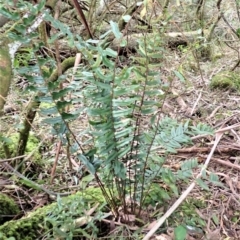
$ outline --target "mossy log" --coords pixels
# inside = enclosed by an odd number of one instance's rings
[[[43,236],[47,233],[51,233],[52,229],[52,226],[49,222],[45,221],[47,217],[51,217],[53,219],[58,219],[59,223],[59,214],[66,214],[67,211],[71,211],[70,209],[74,202],[75,211],[72,213],[73,222],[74,224],[74,216],[77,220],[77,218],[84,217],[79,215],[79,213],[86,214],[87,208],[91,209],[90,208],[97,203],[103,204],[105,200],[101,192],[100,188],[89,187],[82,192],[78,192],[75,194],[62,198],[62,201],[58,201],[46,206],[39,208],[35,211],[29,213],[25,216],[20,219],[16,220],[12,220],[7,222],[0,226],[0,240],[6,240],[11,237],[14,237],[15,240],[32,240],[39,239],[40,234]],[[83,210],[83,201],[85,203],[85,207]],[[61,207],[61,211],[59,210],[59,206]],[[78,208],[82,208],[82,210]]]
[[[223,71],[218,73],[211,79],[210,86],[211,90],[218,89],[225,91],[223,90],[238,91],[239,93],[240,89],[240,80],[239,73],[228,71]]]
[[[0,193],[0,224],[4,224],[3,223],[8,220],[7,219],[11,218],[11,216],[13,216],[17,215],[20,211],[18,206],[14,201],[13,199],[8,196],[4,194]]]

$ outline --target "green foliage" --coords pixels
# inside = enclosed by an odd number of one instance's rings
[[[29,62],[33,59],[34,55],[32,49],[30,48],[24,48],[26,49],[21,49],[21,51],[17,53],[14,59],[14,66],[15,68],[19,68],[21,66],[25,66],[29,65]]]
[[[2,6],[0,9],[0,13],[7,18],[11,19],[12,20],[19,20],[20,18],[20,14],[16,12],[12,12],[12,11]]]
[[[169,169],[162,167],[169,153],[175,153],[176,149],[186,145],[192,144],[190,136],[201,133],[212,133],[212,129],[202,124],[195,127],[190,127],[188,122],[180,123],[173,119],[161,117],[158,110],[162,105],[169,87],[160,80],[160,74],[156,69],[161,65],[154,60],[161,57],[161,39],[159,34],[149,40],[146,36],[139,40],[138,56],[132,58],[132,65],[118,68],[118,53],[110,48],[104,48],[100,41],[85,41],[78,35],[74,36],[66,26],[60,22],[47,15],[46,20],[50,21],[54,27],[60,30],[59,35],[55,35],[52,41],[63,33],[67,35],[69,43],[75,45],[81,52],[87,64],[79,66],[73,80],[63,89],[58,87],[66,80],[64,75],[60,76],[57,80],[52,82],[47,80],[47,76],[41,75],[41,68],[47,64],[52,65],[51,59],[38,59],[38,65],[20,68],[19,70],[30,82],[29,90],[38,92],[38,102],[49,104],[48,108],[41,109],[41,115],[45,116],[43,122],[52,126],[52,133],[60,138],[65,145],[69,145],[69,136],[72,136],[71,153],[76,153],[77,158],[96,179],[99,184],[103,181],[105,187],[109,190],[105,195],[107,201],[117,214],[116,202],[113,196],[116,189],[119,199],[124,206],[126,195],[133,199],[134,204],[142,206],[147,202],[165,202],[172,195],[178,196],[177,181],[192,177],[191,169],[197,165],[195,159],[186,164],[175,174]],[[70,126],[75,122],[80,122],[83,116],[87,116],[88,124],[82,133],[76,134]],[[159,179],[168,186],[168,191],[152,183],[154,179]],[[116,37],[122,38],[115,22],[111,22],[112,31]],[[88,139],[81,142],[78,137],[83,134],[87,135]],[[162,155],[157,154],[156,148],[165,150]],[[76,109],[74,105],[82,106]],[[72,41],[77,38],[77,42]]]
[[[198,231],[206,226],[206,222],[200,217],[196,210],[197,209],[201,209],[206,207],[206,202],[204,202],[204,199],[191,198],[187,198],[185,202],[182,203],[180,207],[176,210],[175,214],[169,218],[169,225],[173,226],[177,226],[176,227],[175,231],[177,231],[175,234],[176,236],[178,232],[176,229],[180,226],[185,228],[186,229],[195,229],[195,231]],[[184,230],[182,229],[183,230],[182,235],[184,231]],[[181,235],[180,232],[179,235]]]
[[[196,125],[198,126],[191,126],[190,129],[191,127],[191,132],[188,134],[193,135],[199,135],[208,134],[213,135],[214,133],[213,127],[212,129],[210,126],[209,126],[205,124],[201,123],[200,123],[198,124]]]
[[[178,240],[185,240],[187,233],[187,231],[185,227],[181,225],[179,226],[178,227],[174,229],[174,234],[175,238],[173,239]]]
[[[84,232],[89,232],[89,235],[95,231],[90,230],[92,228],[91,224],[102,218],[101,208],[105,206],[103,194],[99,188],[94,188],[90,187],[84,191],[80,191],[75,194],[62,198],[63,199],[58,198],[58,201],[39,208],[34,211],[27,214],[23,217],[21,219],[9,221],[2,225],[0,225],[0,239],[6,240],[11,237],[17,239],[31,240],[34,239],[43,239],[46,235],[46,239],[57,239],[52,236],[59,236],[58,228],[65,227],[63,233],[71,235],[79,235],[83,236],[84,231],[79,233],[80,218],[85,217],[87,211],[92,209],[95,207],[96,203],[100,203],[97,210],[92,212],[91,216],[93,216],[91,221],[89,221],[88,228],[85,224]],[[60,217],[62,213],[64,217]],[[73,226],[70,225],[71,222]]]
[[[179,148],[183,145],[188,145],[192,144],[192,142],[190,138],[187,134],[189,131],[188,121],[184,125],[180,123],[181,124],[178,123],[174,120],[167,118],[162,120],[159,126],[159,130],[158,128],[159,133],[156,137],[156,141],[158,146],[162,146],[168,152],[176,152],[175,148],[176,149]]]
[[[85,237],[89,239],[97,238],[98,229],[96,227],[94,221],[101,219],[101,213],[99,212],[93,217],[87,214],[87,213],[91,208],[87,199],[80,196],[74,196],[76,197],[68,200],[69,201],[63,200],[59,197],[57,199],[57,203],[54,209],[53,209],[48,213],[44,220],[45,228],[47,229],[51,229],[44,237],[48,239],[55,239],[59,238],[69,240],[73,239],[75,237]]]
[[[149,206],[150,205],[155,206],[156,204],[156,203],[160,206],[164,205],[167,201],[171,198],[169,194],[165,189],[160,186],[160,184],[153,183],[151,186],[151,188],[148,192],[148,194],[145,199],[144,204],[145,206]]]
[[[203,189],[207,191],[211,190],[209,188],[210,183],[211,183],[216,186],[223,186],[223,185],[216,174],[210,172],[207,176],[207,174],[205,170],[204,169],[202,176],[202,178],[201,179],[197,179],[196,181],[199,186]]]
[[[144,36],[138,40],[138,46],[136,56],[131,56],[131,62],[129,66],[120,67],[118,52],[110,48],[105,48],[103,41],[93,40],[84,40],[78,35],[73,34],[67,26],[47,14],[45,18],[58,32],[48,41],[51,43],[65,35],[69,45],[76,47],[81,54],[86,64],[80,64],[72,82],[67,82],[65,73],[53,80],[51,77],[56,64],[50,57],[36,59],[36,65],[28,66],[26,63],[32,55],[37,56],[37,51],[42,47],[41,43],[34,43],[33,52],[25,57],[23,61],[16,62],[16,66],[19,66],[18,73],[27,79],[29,83],[28,91],[37,93],[35,100],[41,102],[40,114],[44,119],[42,123],[52,126],[52,134],[60,138],[64,147],[68,146],[71,154],[75,154],[76,157],[95,178],[100,187],[107,202],[117,217],[119,213],[117,205],[119,203],[126,208],[126,197],[129,196],[133,203],[131,207],[133,212],[140,206],[139,215],[142,207],[147,204],[163,204],[174,196],[178,196],[177,182],[192,177],[192,169],[198,165],[195,159],[183,163],[180,170],[176,173],[163,166],[168,155],[176,152],[176,149],[192,144],[191,137],[198,134],[212,134],[213,130],[205,125],[189,126],[189,122],[180,123],[175,120],[163,116],[160,110],[163,105],[170,83],[163,83],[161,79],[159,59],[163,57],[161,34],[158,33],[150,37]],[[48,233],[47,238],[59,238],[72,239],[76,234],[90,238],[96,237],[97,231],[93,223],[93,219],[87,223],[87,227],[76,230],[74,219],[77,215],[85,215],[86,203],[80,199],[73,199],[67,205],[58,198],[58,204],[54,212],[51,212],[45,220],[45,225],[51,225],[53,231]],[[15,32],[10,35],[12,39],[24,42],[34,39],[35,35],[20,38],[25,34],[25,30],[33,21],[35,15],[41,10],[43,3],[36,8],[31,7],[29,19],[23,19],[23,25],[15,26]],[[122,35],[116,23],[111,21],[110,24],[113,35],[121,41]],[[176,230],[176,236],[181,240],[185,233],[179,226]],[[83,130],[75,131],[74,127],[82,122],[87,126]],[[18,17],[12,15],[7,9],[3,9],[1,13],[11,18]],[[174,73],[184,83],[184,76],[178,72]],[[30,5],[26,3],[22,9],[27,9]],[[201,186],[205,186],[203,182],[198,181]],[[162,153],[157,153],[160,148]],[[161,184],[154,183],[158,180]],[[90,226],[92,231],[87,231]],[[213,182],[217,179],[212,177]],[[82,139],[83,135],[88,137]],[[168,187],[163,188],[162,184]],[[60,87],[64,84],[64,88]]]
[[[189,159],[191,160],[184,161],[181,166],[181,169],[177,171],[177,175],[178,179],[185,180],[191,177],[192,177],[193,174],[192,169],[198,167],[198,163],[197,159]]]

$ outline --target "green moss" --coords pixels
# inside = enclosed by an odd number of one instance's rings
[[[8,138],[8,142],[6,143],[10,151],[11,155],[14,155],[18,146],[18,140],[19,136],[18,133],[14,133]],[[25,154],[29,154],[38,147],[39,141],[34,135],[30,134],[29,136],[27,145]],[[34,160],[36,161],[41,159],[41,153],[40,155],[39,151],[35,151],[33,157]],[[1,148],[0,151],[0,157],[5,157],[4,152]]]
[[[239,74],[238,74],[234,72],[225,71],[217,74],[213,77],[210,84],[210,88],[213,89],[230,90],[236,91],[240,91],[240,78]]]
[[[92,203],[96,202],[101,203],[105,202],[105,199],[102,193],[100,188],[98,188],[90,187],[82,191],[77,192],[77,193],[64,198],[63,199],[66,203],[73,200],[77,197],[85,197],[83,198],[89,202],[93,202]]]
[[[17,240],[32,240],[38,239],[39,235],[48,233],[51,234],[54,224],[56,223],[59,225],[64,226],[64,223],[69,224],[69,221],[74,221],[74,219],[78,218],[85,215],[87,210],[97,203],[104,203],[105,200],[99,188],[89,188],[85,190],[64,198],[58,198],[56,203],[51,204],[38,209],[35,211],[30,213],[26,216],[18,220],[12,220],[0,226],[0,232],[2,235],[2,237],[0,233],[0,240],[4,240],[10,237],[13,237]]]
[[[11,198],[4,194],[0,193],[0,219],[0,224],[2,224],[7,220],[3,217],[1,217],[1,216],[8,215],[13,215],[13,216],[18,214],[19,213],[19,209],[17,205],[12,198]]]
[[[216,62],[217,60],[222,58],[224,55],[220,46],[218,45],[213,45],[215,44],[211,45],[211,60],[212,62]]]

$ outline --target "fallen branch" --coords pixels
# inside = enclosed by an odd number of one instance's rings
[[[213,161],[225,166],[228,166],[229,167],[240,171],[240,165],[234,164],[228,161],[225,161],[220,159],[214,158],[212,158]]]
[[[211,149],[211,147],[199,147],[193,146],[193,147],[178,149],[176,149],[176,153],[174,154],[185,153],[205,153],[210,151]],[[240,151],[240,146],[235,146],[229,145],[231,146],[225,146],[219,145],[215,151],[215,152],[224,153],[228,153],[234,150],[236,151]],[[161,145],[160,147],[156,147],[151,149],[151,151],[155,151],[159,149],[163,149]],[[160,151],[159,151],[160,153],[162,152]],[[164,154],[164,151],[163,152]]]
[[[179,153],[202,153],[209,152],[211,149],[211,147],[198,147],[194,146],[189,148],[184,148],[176,150],[178,154]],[[239,147],[235,146],[237,147],[231,146],[226,146],[228,147],[224,146],[221,145],[219,146],[215,149],[215,152],[226,153],[228,153],[234,150],[236,150],[240,151],[240,145]]]

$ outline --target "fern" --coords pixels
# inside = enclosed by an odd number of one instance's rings
[[[209,126],[205,124],[201,123],[197,123],[199,124],[196,126],[191,126],[191,130],[193,130],[189,133],[192,135],[201,135],[205,134],[210,135],[208,134],[212,135],[214,134],[214,130]]]
[[[177,178],[183,180],[185,180],[193,176],[193,174],[192,169],[198,167],[199,164],[198,163],[197,159],[189,159],[191,160],[184,161],[181,166],[181,169],[177,171]]]
[[[195,128],[189,126],[188,122],[179,124],[176,120],[161,117],[159,110],[163,103],[166,96],[166,86],[160,81],[160,74],[156,69],[160,64],[154,62],[161,51],[161,40],[157,34],[155,39],[148,39],[144,37],[139,40],[138,56],[132,58],[131,67],[118,68],[118,53],[110,48],[104,49],[100,41],[84,41],[81,37],[72,35],[67,28],[64,32],[71,42],[75,37],[78,41],[73,43],[81,52],[86,62],[84,66],[80,65],[74,76],[74,81],[70,82],[64,89],[58,89],[64,78],[60,77],[54,82],[44,82],[42,78],[34,82],[33,87],[41,93],[37,100],[51,104],[50,108],[41,110],[42,115],[47,115],[44,122],[52,125],[54,134],[58,135],[64,144],[70,145],[67,135],[71,137],[71,153],[78,152],[76,156],[79,160],[94,177],[101,188],[107,201],[117,214],[115,199],[116,192],[122,205],[126,207],[126,194],[133,200],[132,211],[137,207],[137,201],[140,205],[140,211],[152,188],[154,180],[159,179],[169,186],[170,192],[158,188],[162,199],[168,199],[169,193],[178,195],[176,181],[191,177],[191,170],[195,162],[187,163],[175,174],[169,169],[162,166],[169,153],[175,153],[176,149],[186,145],[192,144],[190,136],[200,132],[208,132],[212,129],[202,125]],[[72,128],[72,123],[81,121],[82,117],[87,115],[87,126],[82,132],[76,133]],[[65,27],[59,22],[48,17],[48,20],[55,22],[55,27],[61,30]],[[113,22],[112,29],[116,37],[121,35]],[[155,149],[163,149],[163,153],[159,155]],[[79,105],[78,110],[73,106]],[[84,135],[88,139],[82,140]]]

